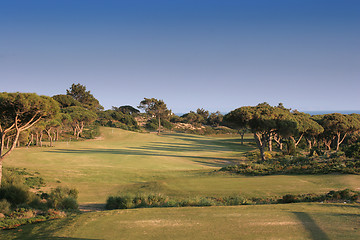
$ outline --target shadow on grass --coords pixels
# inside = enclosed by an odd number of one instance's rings
[[[208,154],[221,152],[242,153],[254,149],[254,147],[248,144],[242,145],[240,139],[231,138],[227,139],[216,139],[193,135],[179,134],[167,134],[163,137],[172,138],[176,140],[182,140],[189,143],[185,143],[151,142],[143,146],[137,147],[121,148],[117,149],[111,148],[104,148],[100,149],[96,148],[68,149],[56,149],[48,150],[47,152],[78,154],[110,154],[127,155],[146,156],[171,157],[186,158],[206,166],[215,167],[220,167],[232,163],[237,162],[241,159],[237,158],[204,156],[197,156],[193,154],[188,155],[185,153],[202,152],[208,153]],[[246,139],[247,143],[252,142],[252,139]],[[180,154],[184,152],[184,155]]]
[[[330,239],[327,235],[316,223],[311,217],[310,215],[304,212],[293,212],[295,215],[301,222],[304,227],[310,234],[311,239],[317,239],[328,240]]]
[[[105,208],[105,204],[101,203],[87,203],[83,204],[81,204],[80,203],[79,208],[81,212],[100,211],[103,211]]]
[[[189,155],[180,155],[177,153],[171,154],[163,153],[156,151],[145,150],[145,148],[121,149],[110,149],[106,148],[102,149],[84,148],[86,149],[52,149],[45,152],[52,153],[87,154],[105,154],[126,155],[147,156],[170,157],[183,158],[187,158],[194,162],[200,163],[203,165],[214,167],[219,167],[230,164],[232,162],[240,161],[236,158],[216,157],[195,156]]]
[[[90,238],[92,239],[86,238],[62,237],[52,236],[55,232],[60,230],[65,227],[70,225],[74,217],[63,218],[65,219],[52,220],[34,224],[30,224],[22,226],[16,229],[10,230],[2,230],[5,232],[0,232],[0,239],[2,239],[4,233],[5,239],[18,240],[57,240],[96,240],[98,239]]]

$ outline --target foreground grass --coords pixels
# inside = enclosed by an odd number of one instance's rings
[[[360,239],[359,221],[360,217],[360,205],[340,204],[301,203],[295,204],[224,207],[160,208],[119,210],[85,213],[72,218],[52,221],[33,225],[23,226],[16,230],[2,231],[0,239],[113,239],[326,239]]]
[[[243,159],[243,153],[252,149],[251,141],[248,137],[246,145],[241,145],[238,138],[231,138],[211,137],[183,134],[167,134],[161,135],[138,133],[108,128],[102,128],[102,137],[97,140],[56,143],[56,147],[18,149],[4,161],[4,166],[26,168],[28,171],[39,172],[48,184],[47,187],[65,186],[79,188],[79,203],[105,203],[107,196],[122,192],[128,192],[132,193],[145,192],[162,193],[171,197],[184,198],[198,196],[216,197],[220,196],[241,195],[253,197],[281,196],[285,194],[324,193],[333,190],[348,188],[359,190],[360,186],[360,176],[354,175],[316,175],[268,176],[250,177],[225,174],[212,174],[214,170],[230,163],[237,163]]]

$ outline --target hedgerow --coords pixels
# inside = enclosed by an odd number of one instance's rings
[[[277,158],[271,159],[264,161],[260,161],[248,163],[244,163],[233,165],[226,166],[218,170],[222,172],[227,172],[239,174],[250,175],[262,175],[285,174],[327,174],[331,173],[354,174],[360,174],[360,160],[353,159],[331,158],[307,157],[291,157],[287,158]]]

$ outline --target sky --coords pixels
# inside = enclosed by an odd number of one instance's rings
[[[265,101],[274,106],[281,102],[286,107],[303,111],[350,110],[360,110],[360,1],[355,0],[153,0],[10,0],[0,0],[0,92],[33,92],[43,95],[65,94],[73,83],[84,84],[106,109],[116,106],[128,105],[137,106],[144,97],[162,99],[174,113],[194,111],[199,107],[212,111],[226,112],[242,106],[256,105]]]

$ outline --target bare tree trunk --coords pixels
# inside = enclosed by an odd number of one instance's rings
[[[0,186],[1,188],[2,177],[2,173],[3,163],[3,159],[4,158],[0,157]]]
[[[52,141],[51,131],[50,128],[49,130],[45,130],[48,136],[48,138],[50,142],[50,146],[51,148],[53,144],[52,143],[53,139]]]
[[[272,152],[272,141],[273,137],[271,132],[268,137],[269,139],[268,138],[269,151]]]
[[[324,139],[324,143],[327,148],[327,150],[331,151],[329,150],[331,150],[331,146],[332,140],[328,140]]]
[[[28,148],[33,142],[34,137],[32,133],[31,132],[31,136],[29,141],[27,145]]]
[[[261,160],[263,161],[267,160],[265,158],[264,150],[264,146],[263,137],[260,133],[254,133],[254,137],[257,145],[260,151]]]
[[[42,141],[43,135],[43,131],[40,131],[39,141],[40,145],[41,148],[42,146]]]
[[[159,115],[158,120],[158,135],[160,135],[161,124],[161,120]]]
[[[273,139],[274,139],[275,142],[279,145],[279,149],[282,150],[283,150],[283,143],[281,141],[281,137],[277,134],[275,134]]]
[[[39,135],[37,131],[36,134],[36,146],[39,146]]]
[[[4,148],[5,134],[1,133],[0,132],[1,138],[1,143],[0,152],[0,156],[1,158]]]
[[[347,133],[344,134],[343,138],[341,138],[341,134],[339,131],[337,134],[337,142],[335,143],[337,143],[336,147],[336,151],[340,150],[339,149],[340,144],[342,143],[347,135]]]
[[[244,143],[244,138],[245,130],[241,130],[240,132],[241,138],[241,145],[245,144]]]
[[[307,142],[310,150],[312,147],[312,141],[308,139],[307,138]]]
[[[301,135],[297,141],[295,139],[293,136],[290,136],[290,138],[293,142],[296,149],[301,140],[304,134],[301,134]]]

